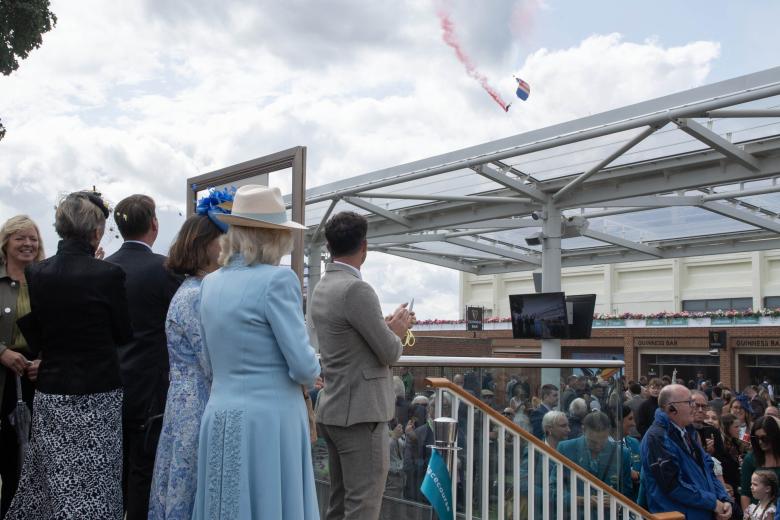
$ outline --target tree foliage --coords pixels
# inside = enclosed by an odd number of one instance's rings
[[[49,9],[49,0],[0,0],[0,72],[4,75],[8,75],[19,67],[19,59],[26,59],[30,52],[42,45],[42,35],[52,29],[56,24],[57,18]],[[0,140],[5,134],[5,129],[0,122]]]

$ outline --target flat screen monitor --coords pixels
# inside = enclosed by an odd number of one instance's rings
[[[514,338],[548,339],[567,338],[568,325],[565,298],[563,292],[553,292],[551,293],[540,293],[516,295],[509,295],[513,334]]]
[[[569,321],[568,339],[589,339],[591,335],[596,298],[596,294],[586,294],[584,295],[567,295],[565,299],[567,307],[567,313]]]

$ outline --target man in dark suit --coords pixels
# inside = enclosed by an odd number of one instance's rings
[[[154,201],[146,195],[131,195],[116,205],[114,217],[124,242],[120,249],[105,260],[122,267],[125,272],[127,297],[134,334],[131,342],[119,348],[120,371],[124,389],[123,423],[124,453],[123,479],[124,507],[127,513],[127,520],[146,519],[148,515],[148,503],[155,456],[167,394],[169,365],[165,332],[165,321],[169,304],[181,281],[164,267],[165,257],[152,252],[151,248],[157,238],[158,228]]]
[[[533,432],[536,437],[543,440],[544,438],[544,432],[542,426],[542,419],[547,412],[551,411],[557,406],[559,398],[559,389],[554,385],[550,384],[546,384],[542,386],[540,395],[541,403],[539,407],[531,412],[530,416],[530,420]]]

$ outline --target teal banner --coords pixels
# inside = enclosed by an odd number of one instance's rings
[[[593,327],[604,327],[607,325],[607,321],[606,320],[594,319],[593,322]]]
[[[454,520],[454,511],[452,501],[452,483],[451,478],[445,463],[437,450],[433,449],[425,477],[420,489],[431,504],[437,515],[440,520]]]

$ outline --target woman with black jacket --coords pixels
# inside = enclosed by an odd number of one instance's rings
[[[17,321],[32,350],[41,358],[34,401],[32,441],[24,463],[19,488],[5,520],[67,518],[122,519],[121,471],[122,463],[121,413],[122,393],[116,346],[130,340],[131,334],[124,284],[125,275],[120,267],[94,258],[95,252],[103,235],[108,209],[98,194],[90,192],[76,192],[65,197],[56,210],[55,228],[61,239],[56,256],[29,266],[25,272],[29,289],[31,313]]]

